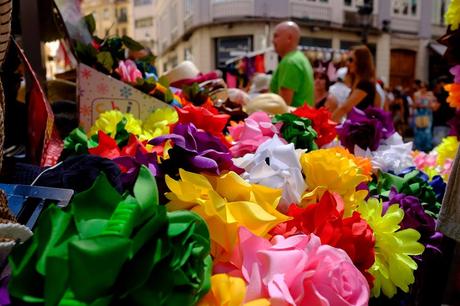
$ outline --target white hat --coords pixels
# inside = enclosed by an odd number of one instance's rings
[[[259,95],[253,99],[249,101],[244,110],[249,114],[253,113],[257,111],[263,111],[270,114],[281,114],[289,112],[289,108],[281,96],[273,93],[265,93]]]
[[[250,89],[249,93],[260,93],[264,91],[268,91],[270,86],[271,76],[263,73],[256,73],[254,77]]]
[[[199,69],[197,68],[193,62],[189,61],[184,61],[177,66],[165,73],[164,75],[169,82],[170,84],[180,80],[188,79],[192,79],[198,76],[200,73]]]
[[[345,80],[346,74],[347,76],[348,71],[347,67],[342,67],[338,69],[336,74],[336,78],[342,80],[342,81]]]

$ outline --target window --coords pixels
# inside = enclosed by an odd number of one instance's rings
[[[153,0],[135,0],[134,2],[134,6],[136,6],[147,5],[152,4]]]
[[[418,17],[420,8],[419,4],[419,0],[392,0],[392,11],[393,15],[399,16],[410,17]]]
[[[184,51],[184,60],[193,61],[192,50],[192,49],[190,46],[189,48],[185,48]]]
[[[117,14],[117,21],[121,23],[126,22],[128,21],[127,8],[125,7],[121,7]]]
[[[170,9],[170,13],[169,13],[171,25],[171,29],[173,29],[177,27],[177,3],[175,2],[171,4]]]
[[[103,13],[103,19],[106,20],[110,18],[109,10],[108,8],[104,8]]]
[[[135,20],[135,27],[138,28],[142,28],[149,27],[153,26],[153,17],[148,17],[144,18]]]
[[[300,46],[318,47],[323,48],[331,48],[332,46],[332,40],[330,39],[317,38],[307,37],[301,37],[300,44]]]
[[[252,36],[236,36],[234,37],[225,37],[217,38],[215,47],[216,53],[215,51],[216,57],[216,67],[221,68],[226,66],[225,63],[226,61],[235,57],[240,54],[249,52],[253,50],[252,44],[253,38]]]
[[[185,13],[185,17],[187,17],[193,14],[193,0],[184,0]]]
[[[438,1],[433,1],[433,16],[432,21],[434,24],[441,25],[445,25],[445,21],[444,16],[447,10],[450,0],[436,0]]]

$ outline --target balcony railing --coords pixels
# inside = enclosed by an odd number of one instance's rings
[[[117,16],[117,22],[120,23],[126,23],[128,21],[128,17],[127,14],[121,14]]]
[[[212,19],[227,18],[234,17],[253,16],[255,13],[254,0],[236,0],[234,1],[226,1],[218,2],[212,1],[211,13]]]
[[[375,15],[371,15],[367,17],[361,15],[356,11],[352,11],[344,10],[343,15],[344,16],[343,21],[343,25],[349,27],[361,27],[365,24],[364,18],[369,18],[368,22],[368,26],[373,27],[377,27],[377,16]]]
[[[313,20],[318,20],[332,22],[332,7],[330,3],[320,3],[308,2],[300,0],[291,0],[289,4],[290,14],[293,17],[302,19]]]

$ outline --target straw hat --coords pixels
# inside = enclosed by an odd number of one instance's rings
[[[289,112],[289,108],[281,96],[273,93],[265,93],[259,95],[253,99],[249,101],[244,110],[249,114],[259,111],[263,111],[267,113],[275,115],[276,114],[281,114]]]

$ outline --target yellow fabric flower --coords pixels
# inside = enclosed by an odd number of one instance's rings
[[[301,205],[306,205],[318,202],[326,190],[332,192],[338,193],[344,199],[344,217],[350,217],[357,204],[366,197],[368,191],[356,191],[356,188],[360,183],[368,181],[370,177],[364,174],[362,169],[358,167],[354,160],[345,154],[336,149],[322,149],[307,153],[302,155],[300,161],[306,178],[307,190],[303,195]]]
[[[457,151],[459,147],[459,141],[458,141],[456,136],[448,136],[443,139],[441,143],[435,149],[435,150],[438,154],[437,160],[437,164],[442,167],[445,163],[447,159],[449,159],[454,160],[456,156]]]
[[[178,122],[178,115],[175,109],[170,107],[165,107],[157,109],[146,118],[142,126],[143,130],[142,137],[148,140],[152,139],[156,137],[170,133],[170,129],[169,125]]]
[[[117,125],[124,117],[127,121],[125,128],[128,132],[139,136],[142,132],[141,121],[135,118],[132,114],[128,113],[123,113],[117,110],[112,110],[101,113],[99,117],[91,128],[89,134],[91,136],[97,134],[99,130],[100,130],[112,136],[116,134],[117,129]]]
[[[396,204],[391,205],[382,217],[382,203],[376,199],[371,199],[367,202],[363,201],[358,208],[362,218],[365,219],[372,229],[374,233],[376,241],[375,248],[375,260],[374,264],[368,271],[375,277],[374,286],[372,289],[372,295],[379,298],[381,290],[388,297],[392,297],[397,293],[397,286],[405,292],[409,292],[409,285],[415,281],[414,272],[417,268],[417,264],[409,255],[419,255],[423,253],[424,247],[421,243],[417,242],[420,238],[420,233],[413,229],[407,229],[401,230],[399,225],[404,216],[404,211]]]
[[[238,306],[242,305],[247,306],[269,306],[270,302],[266,299],[258,299],[243,304],[246,293],[246,285],[243,279],[237,277],[233,277],[226,274],[217,274],[212,276],[211,281],[211,290],[198,302],[198,306]]]
[[[452,0],[449,5],[448,9],[445,14],[445,20],[448,25],[451,25],[452,30],[456,30],[459,26],[460,22],[460,0]]]
[[[179,169],[180,180],[176,181],[166,175],[166,183],[171,191],[165,194],[170,201],[166,206],[169,211],[188,209],[195,211],[206,221],[210,231],[211,239],[211,253],[215,259],[225,261],[229,258],[237,238],[237,230],[239,226],[246,226],[253,234],[264,237],[275,225],[291,219],[276,210],[282,191],[259,185],[248,183],[235,173],[231,172],[218,176],[206,176]]]
[[[357,166],[362,170],[362,174],[367,176],[369,181],[372,179],[372,164],[370,159],[366,157],[359,157],[352,154],[345,148],[343,147],[334,147],[329,150],[334,151],[343,155],[343,156],[348,158],[354,161]]]

